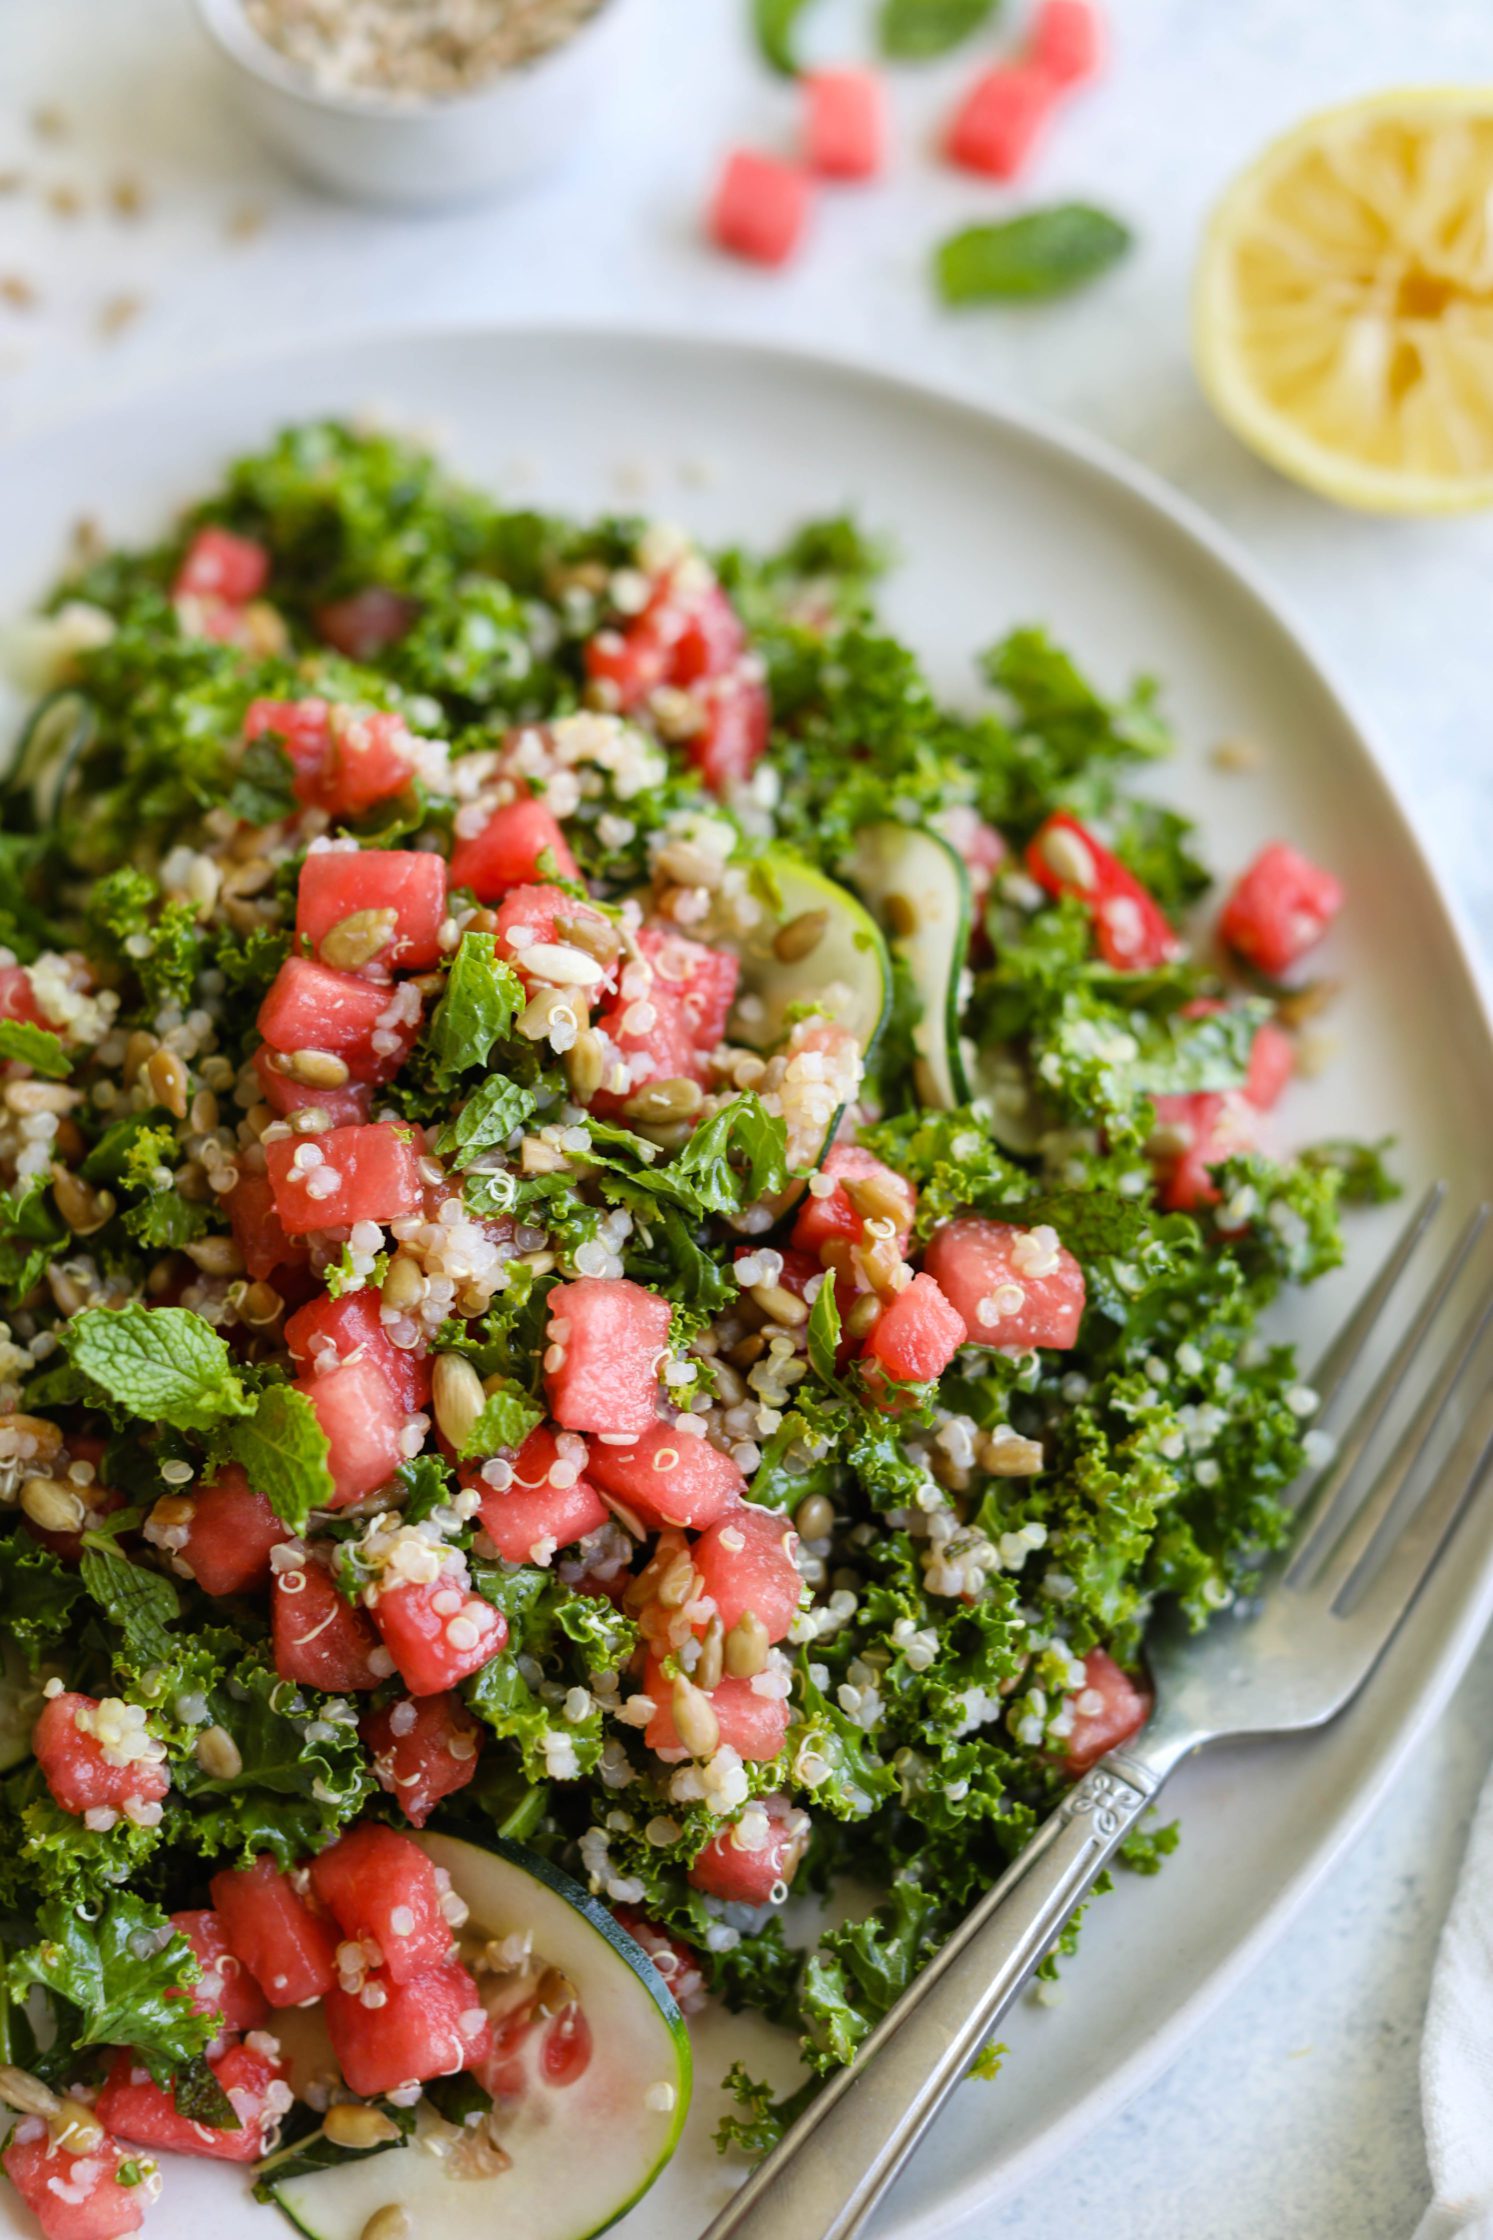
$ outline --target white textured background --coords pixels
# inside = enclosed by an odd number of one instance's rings
[[[1139,251],[1113,279],[1071,304],[1018,313],[938,314],[925,283],[926,252],[943,231],[1015,200],[936,166],[928,147],[970,59],[897,76],[899,160],[885,184],[824,196],[810,249],[787,275],[767,276],[719,260],[699,240],[698,211],[717,152],[732,137],[786,144],[793,98],[753,64],[742,31],[746,0],[657,0],[653,55],[632,108],[559,177],[509,204],[418,222],[348,210],[301,191],[262,160],[228,110],[180,0],[0,0],[0,344],[0,430],[10,432],[150,378],[267,341],[400,321],[591,316],[819,344],[1068,415],[1166,474],[1219,517],[1268,568],[1401,775],[1435,858],[1493,951],[1493,522],[1385,524],[1336,513],[1258,468],[1208,417],[1187,368],[1185,296],[1201,219],[1218,185],[1267,135],[1309,109],[1388,83],[1493,79],[1493,9],[1479,0],[1113,0],[1117,56],[1108,81],[1069,110],[1023,198],[1078,195],[1110,205],[1138,227]],[[1019,2199],[964,2230],[986,2240],[1388,2240],[1410,2233],[1425,2196],[1415,2062],[1431,1957],[1493,1729],[1493,1648],[1486,1647],[1417,1767],[1264,1967],[1207,2027],[1172,2074]],[[819,0],[806,43],[827,59],[853,52],[872,0]],[[39,105],[64,111],[66,136],[41,139],[30,121]],[[144,195],[141,215],[121,216],[109,198],[121,179]],[[14,279],[36,291],[29,309],[5,300]],[[368,396],[380,396],[378,349],[369,347]],[[643,498],[678,505],[661,479]]]

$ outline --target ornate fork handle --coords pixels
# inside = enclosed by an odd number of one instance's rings
[[[990,2034],[1161,1785],[1155,1772],[1113,1752],[1079,1783],[865,2043],[852,2067],[839,2073],[710,2227],[703,2240],[850,2240],[897,2175]]]

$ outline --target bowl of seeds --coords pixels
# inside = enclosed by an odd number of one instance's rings
[[[241,108],[260,137],[301,175],[343,197],[411,208],[428,208],[483,197],[550,166],[589,141],[604,117],[614,115],[648,0],[193,0],[197,14]]]

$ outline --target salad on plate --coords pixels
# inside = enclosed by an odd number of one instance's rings
[[[1185,818],[1131,785],[1171,744],[1150,683],[1106,699],[1038,627],[981,654],[982,697],[946,706],[873,607],[883,554],[846,519],[811,522],[774,553],[708,552],[664,525],[504,509],[392,434],[323,423],[287,429],[148,552],[87,551],[9,649],[37,696],[0,781],[1,2077],[12,2222],[57,2240],[104,2240],[145,2224],[178,2154],[220,2158],[315,2240],[518,2230],[529,2240],[583,2240],[625,2211],[671,2155],[691,2097],[689,2018],[712,1999],[798,2033],[804,2083],[784,2101],[738,2063],[721,2143],[757,2153],[859,2042],[1072,1782],[1148,1716],[1142,1632],[1160,1597],[1204,1625],[1286,1530],[1281,1494],[1321,1436],[1291,1350],[1258,1328],[1274,1297],[1338,1263],[1342,1203],[1392,1191],[1375,1147],[1333,1142],[1283,1159],[1268,1141],[1315,990],[1290,977],[1344,900],[1337,880],[1284,841],[1263,851],[1216,910]],[[1159,1827],[1132,1840],[1126,1864],[1150,1873],[1177,1838]]]

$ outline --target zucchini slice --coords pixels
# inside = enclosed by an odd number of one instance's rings
[[[880,1037],[890,1003],[891,971],[885,943],[874,919],[855,896],[787,849],[771,848],[757,862],[756,885],[769,906],[766,922],[741,945],[741,984],[730,1032],[750,1048],[770,1048],[783,1037],[789,1012],[797,1005],[817,1005],[854,1034],[867,1057]]]
[[[677,2144],[691,2097],[691,2050],[683,2019],[665,1984],[643,1951],[577,1883],[534,1855],[498,1839],[489,1849],[440,1835],[417,1838],[472,1910],[464,1936],[479,1942],[527,1934],[533,1953],[526,1970],[499,1979],[516,2004],[546,1970],[557,1970],[575,1987],[591,2041],[591,2056],[581,2073],[562,2085],[545,2082],[539,2065],[540,2027],[515,2055],[523,2070],[522,2088],[506,2106],[499,2136],[512,2164],[498,2176],[476,2179],[449,2175],[443,2160],[420,2146],[368,2156],[272,2185],[273,2198],[309,2240],[359,2240],[371,2216],[386,2203],[403,2206],[421,2240],[590,2240],[622,2216],[654,2181]]]
[[[904,962],[918,1000],[919,1019],[913,1034],[919,1097],[928,1104],[945,1110],[966,1102],[971,1094],[959,1045],[960,987],[971,939],[971,898],[966,868],[952,844],[928,828],[889,822],[866,828],[859,835],[852,869],[856,884],[884,927],[893,952]]]
[[[93,706],[80,692],[64,689],[50,694],[38,704],[19,737],[5,781],[9,790],[28,792],[35,825],[42,832],[54,824],[67,791],[98,728]]]

